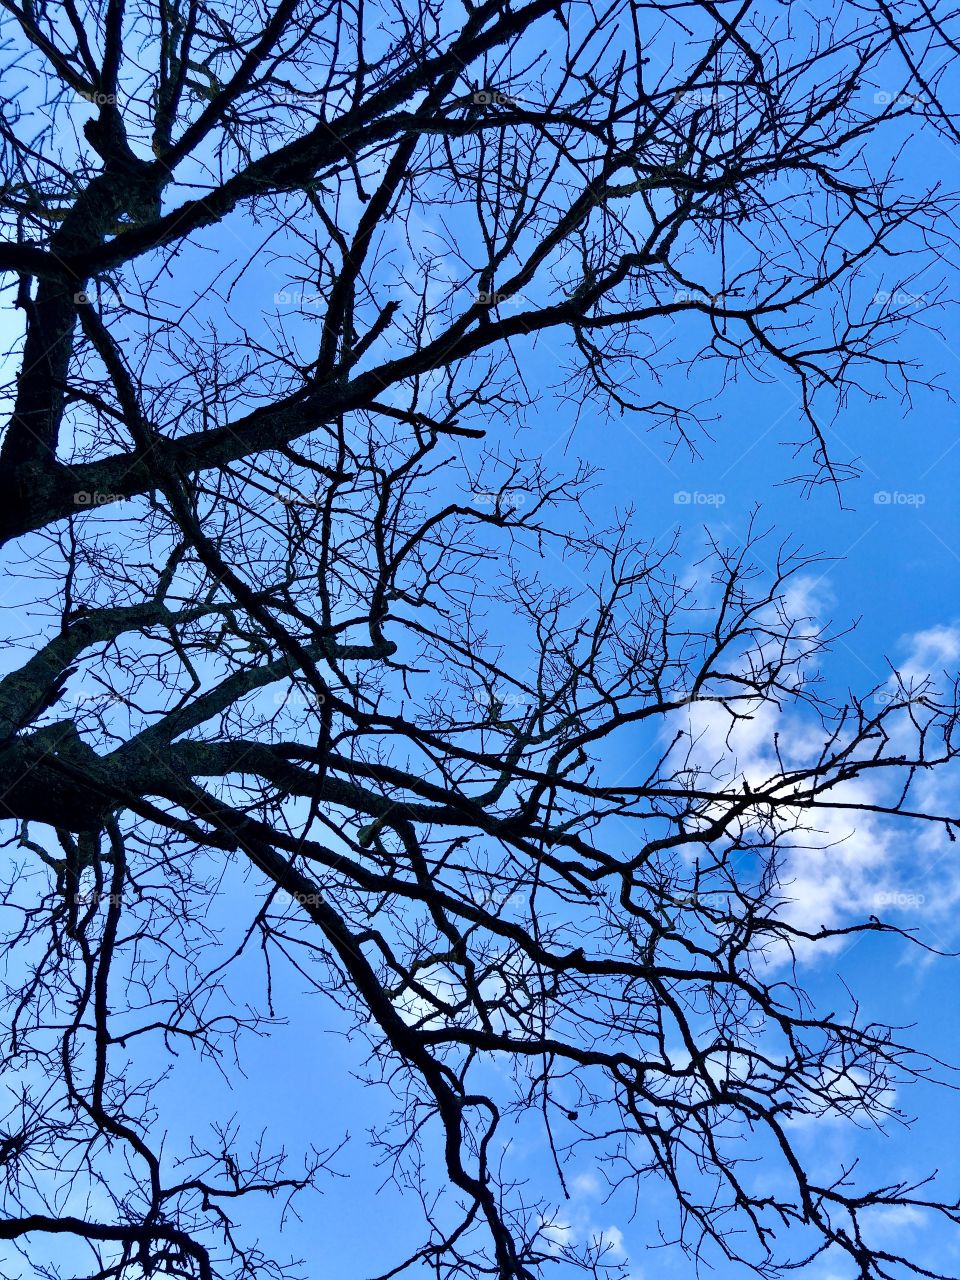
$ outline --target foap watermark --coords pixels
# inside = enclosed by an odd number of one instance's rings
[[[81,100],[93,105],[100,106],[111,105],[115,106],[118,102],[118,95],[111,93],[107,93],[97,90],[87,92],[80,92],[78,95]]]
[[[278,488],[273,495],[282,503],[288,506],[298,506],[312,508],[318,508],[322,506],[323,498],[315,494],[310,495],[288,488]]]
[[[318,907],[324,904],[324,899],[321,894],[312,892],[288,891],[291,899],[295,902],[302,906],[311,906]]]
[[[927,94],[904,91],[877,90],[873,96],[874,104],[880,106],[930,106],[931,100]]]
[[[521,492],[508,491],[504,492],[486,491],[474,491],[471,496],[471,505],[479,509],[488,509],[504,511],[511,511],[518,510],[525,504],[528,495]]]
[[[905,691],[878,690],[873,696],[874,702],[882,706],[889,706],[900,703],[908,704],[910,697]]]
[[[886,907],[907,908],[923,906],[927,900],[925,895],[921,893],[897,891],[882,891],[874,896],[874,905],[878,910]]]
[[[500,912],[509,906],[520,905],[528,901],[530,891],[522,889],[512,889],[509,893],[502,890],[489,890],[480,897],[474,899],[474,905],[480,910],[487,911],[494,906]]]
[[[930,687],[926,686],[921,690],[897,689],[881,689],[875,692],[873,696],[874,702],[881,706],[924,707],[929,709],[934,706],[933,695]]]
[[[873,298],[873,304],[878,305],[889,305],[893,307],[905,307],[922,305],[926,300],[926,294],[913,294],[903,289],[898,289],[893,291],[878,289]]]
[[[717,507],[723,506],[726,501],[726,494],[716,492],[685,491],[676,491],[673,496],[674,505],[710,506]]]
[[[275,690],[272,695],[272,701],[275,706],[280,707],[305,709],[322,705],[326,699],[322,693],[311,690],[309,694],[297,686]]]
[[[659,895],[659,901],[654,907],[660,914],[664,914],[671,910],[698,910],[706,904],[705,898],[694,892],[683,894],[674,894],[663,892]]]
[[[521,100],[513,96],[491,88],[475,91],[471,98],[474,105],[483,106],[499,105],[518,109],[522,104]]]
[[[721,293],[711,294],[705,291],[690,289],[681,289],[676,291],[674,298],[674,304],[705,303],[715,307],[720,305],[724,301],[725,295]]]
[[[107,493],[99,491],[76,491],[73,496],[74,505],[81,507],[89,507],[105,505],[125,500],[124,495],[116,493]]]
[[[288,106],[307,105],[313,102],[321,102],[326,95],[324,90],[302,90],[270,87],[269,93],[274,104],[280,106]]]
[[[926,494],[914,492],[888,491],[884,490],[875,492],[873,496],[874,504],[880,506],[891,506],[922,507],[926,501]]]
[[[87,892],[78,892],[74,894],[72,899],[74,904],[81,907],[88,907],[101,905],[118,906],[122,904],[124,895],[120,893],[91,891]]]
[[[517,693],[492,694],[482,690],[475,690],[472,695],[472,699],[476,706],[487,712],[494,708],[499,712],[510,709],[520,709],[525,710],[530,707],[532,699],[529,695]]]
[[[674,91],[673,98],[674,105],[683,105],[699,107],[707,107],[719,105],[722,96],[716,89],[700,88],[682,88]]]
[[[326,300],[324,294],[318,290],[310,291],[302,289],[283,289],[278,291],[273,295],[275,305],[296,305],[303,308],[318,307],[325,305]]]
[[[491,290],[479,289],[473,295],[473,304],[493,309],[504,308],[516,312],[526,305],[530,305],[530,299],[520,291],[510,292],[502,290]]]
[[[133,295],[127,295],[120,291],[112,281],[105,280],[98,282],[96,293],[87,288],[78,289],[73,295],[73,304],[79,307],[101,305],[130,308],[137,305],[137,298]]]
[[[125,700],[122,694],[115,691],[104,689],[89,689],[81,688],[70,694],[70,699],[78,709],[89,704],[124,704]]]

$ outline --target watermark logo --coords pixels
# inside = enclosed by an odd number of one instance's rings
[[[712,506],[719,507],[726,503],[726,495],[722,493],[711,493],[696,491],[676,491],[673,496],[674,505]]]
[[[487,712],[492,709],[502,712],[508,709],[520,709],[525,710],[529,708],[532,700],[528,695],[517,693],[508,693],[496,695],[480,690],[475,690],[472,695],[472,699],[476,706]]]
[[[313,102],[322,101],[326,95],[325,91],[321,90],[276,88],[271,86],[270,91],[271,100],[277,105],[286,106],[308,105]]]
[[[283,289],[278,291],[273,295],[275,305],[295,305],[305,308],[324,306],[326,300],[324,294],[319,291],[309,291],[301,289]]]
[[[291,899],[303,906],[312,906],[317,907],[322,905],[324,901],[322,895],[315,893],[307,893],[293,890],[290,894]]]
[[[73,494],[73,501],[76,506],[83,507],[89,507],[110,504],[124,500],[124,495],[113,493],[103,493],[99,491],[79,491]]]
[[[926,299],[926,294],[913,294],[901,288],[894,291],[877,290],[873,298],[873,304],[878,305],[884,305],[888,304],[892,307],[918,306],[924,303]]]
[[[706,303],[712,306],[720,306],[724,301],[725,295],[721,293],[711,294],[704,291],[685,289],[679,289],[674,296],[674,304],[702,303]]]
[[[873,696],[875,702],[882,706],[890,706],[906,700],[905,695],[889,690],[878,690]]]
[[[926,683],[920,689],[892,689],[888,688],[877,690],[873,696],[874,702],[881,706],[889,707],[893,706],[902,707],[921,707],[929,710],[936,708],[935,693]]]
[[[299,687],[293,687],[286,689],[275,690],[272,697],[273,704],[278,707],[302,709],[319,706],[325,702],[325,696],[321,693],[312,691],[308,694]]]
[[[523,506],[527,498],[526,493],[514,492],[475,491],[471,497],[471,505],[479,509],[498,509],[502,511],[518,510]]]
[[[682,105],[698,107],[706,107],[718,105],[722,98],[718,91],[705,88],[689,88],[675,90],[673,96],[674,105]]]
[[[905,908],[922,906],[927,900],[925,895],[919,893],[891,891],[883,891],[874,896],[874,906],[879,909],[886,907]]]
[[[877,90],[873,96],[874,104],[880,106],[926,106],[931,104],[931,98],[926,94],[907,91],[897,92],[886,90]]]
[[[104,904],[112,906],[122,905],[123,897],[122,893],[98,892],[94,890],[88,893],[78,892],[72,896],[74,904],[81,907],[89,907]]]
[[[926,501],[926,495],[922,493],[909,493],[896,491],[879,491],[873,494],[873,504],[880,506],[898,506],[919,507],[924,505]]]
[[[475,92],[472,96],[473,105],[484,106],[496,105],[516,108],[521,105],[520,100],[510,95],[491,89],[486,89]]]
[[[80,708],[88,704],[99,703],[110,703],[121,704],[125,701],[122,695],[114,691],[103,689],[87,689],[81,688],[71,694],[71,699],[76,707]]]
[[[475,900],[476,908],[486,911],[495,906],[498,913],[510,906],[520,906],[528,900],[529,892],[519,888],[505,895],[502,890],[491,890]]]
[[[677,895],[664,892],[660,896],[660,900],[655,908],[661,914],[665,914],[668,910],[675,909],[698,910],[707,905],[705,899],[696,893],[682,894]]]
[[[273,495],[281,502],[288,506],[299,506],[313,508],[320,508],[323,503],[323,498],[317,495],[307,495],[299,491],[287,488],[278,488]]]

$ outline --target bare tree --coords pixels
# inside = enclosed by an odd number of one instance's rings
[[[276,966],[293,966],[351,1018],[369,1045],[368,1073],[397,1097],[380,1155],[424,1212],[423,1246],[396,1267],[529,1278],[557,1259],[597,1273],[614,1265],[598,1242],[577,1248],[552,1230],[569,1158],[591,1152],[616,1186],[659,1176],[680,1210],[672,1240],[700,1260],[718,1252],[768,1277],[821,1253],[845,1254],[863,1279],[935,1274],[870,1234],[871,1213],[899,1205],[958,1219],[958,1207],[925,1185],[866,1186],[850,1168],[818,1180],[796,1148],[792,1116],[889,1116],[892,1083],[937,1071],[887,1027],[814,1007],[793,959],[846,933],[900,931],[878,920],[820,929],[790,916],[784,867],[797,847],[821,847],[824,815],[867,815],[952,828],[954,817],[915,799],[917,775],[956,758],[956,693],[925,685],[831,703],[814,675],[831,635],[789,608],[789,583],[810,561],[755,525],[743,547],[714,546],[692,584],[673,547],[646,542],[632,514],[600,528],[589,517],[590,468],[555,473],[511,438],[545,391],[535,344],[554,334],[558,389],[571,411],[638,415],[673,444],[700,445],[703,413],[682,394],[693,366],[792,378],[801,390],[811,483],[844,478],[828,446],[830,417],[851,392],[924,379],[896,345],[906,323],[933,322],[902,295],[916,272],[952,251],[952,194],[899,183],[899,153],[917,133],[957,141],[940,85],[960,36],[960,15],[935,0],[764,6],[710,0],[429,4],[424,0],[212,5],[199,0],[4,0],[6,80],[20,92],[3,107],[0,267],[24,322],[2,455],[0,523],[16,585],[0,700],[5,847],[3,1068],[22,1083],[0,1133],[1,1239],[49,1276],[67,1236],[72,1276],[281,1276],[280,1241],[252,1245],[243,1225],[247,1196],[302,1193],[332,1164],[334,1141],[299,1165],[263,1144],[248,1153],[226,1118],[188,1150],[171,1150],[156,1083],[183,1045],[230,1064],[248,1036],[270,1028]],[[773,736],[762,777],[705,747],[704,724],[735,728],[770,703],[817,720],[821,743],[813,753]],[[505,1131],[514,1115],[543,1126],[557,1179],[525,1188],[512,1169]],[[211,913],[218,898],[245,922],[240,946],[225,948]],[[257,952],[264,962],[259,992],[236,973]],[[744,1174],[743,1156],[767,1161],[767,1186]],[[851,783],[890,779],[869,803]],[[899,272],[878,303],[877,264]],[[623,750],[649,763],[615,769]]]

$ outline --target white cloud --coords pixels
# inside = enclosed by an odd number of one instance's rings
[[[871,1234],[876,1237],[898,1238],[904,1231],[914,1230],[929,1224],[929,1215],[913,1205],[890,1205],[879,1207],[875,1206],[868,1209],[867,1214],[870,1220]]]
[[[611,1225],[591,1232],[591,1242],[598,1251],[603,1251],[606,1256],[611,1259],[624,1259],[627,1255],[624,1246],[624,1237],[622,1231],[615,1226]]]
[[[934,626],[905,637],[904,645],[907,649],[906,661],[897,665],[902,675],[918,683],[930,676],[936,684],[945,670],[955,670],[960,660],[960,624]]]
[[[598,1175],[590,1170],[576,1175],[569,1181],[568,1186],[575,1197],[586,1198],[600,1198],[603,1193],[603,1185]]]
[[[576,1243],[575,1231],[571,1224],[543,1219],[541,1227],[541,1234],[546,1243],[547,1251],[554,1256],[558,1255],[567,1247]]]
[[[599,1205],[590,1203],[602,1199],[606,1186],[593,1170],[584,1170],[566,1181],[571,1198],[553,1219],[543,1219],[542,1234],[552,1255],[559,1255],[564,1249],[586,1244],[595,1250],[603,1252],[606,1262],[626,1261],[628,1257],[623,1230],[614,1224],[601,1225],[596,1221]],[[641,1280],[636,1274],[633,1280]]]
[[[913,926],[920,918],[945,925],[960,898],[960,878],[941,855],[960,846],[950,843],[943,825],[912,823],[848,807],[797,810],[782,813],[784,832],[797,825],[785,840],[779,875],[784,899],[779,915],[795,927],[814,934],[865,920],[871,916]],[[677,713],[663,735],[672,739],[682,715],[692,745],[691,762],[719,790],[758,790],[781,771],[773,739],[776,734],[781,759],[787,768],[809,765],[823,749],[824,733],[816,718],[797,707],[781,710],[775,703],[758,701],[737,707],[742,719],[735,720],[717,703],[696,703]],[[904,639],[905,658],[898,667],[904,684],[912,688],[927,681],[943,687],[943,671],[960,665],[960,626],[934,626]],[[916,778],[907,807],[939,814],[960,813],[960,769],[947,768]],[[902,780],[868,775],[836,785],[829,797],[843,807],[895,803]],[[797,583],[789,609],[807,617],[824,604],[816,582]],[[806,960],[838,950],[848,944],[843,937],[802,943],[795,948],[798,959]],[[891,751],[895,750],[898,736],[917,733],[905,713],[891,728]],[[773,961],[785,959],[785,953],[770,953]]]

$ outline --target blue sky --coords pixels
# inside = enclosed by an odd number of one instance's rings
[[[776,380],[770,386],[736,385],[714,401],[716,420],[698,458],[670,449],[626,420],[573,419],[548,396],[515,443],[559,468],[581,456],[602,469],[602,482],[589,498],[599,522],[615,508],[635,507],[640,531],[662,541],[680,530],[683,559],[691,565],[704,550],[704,525],[723,541],[740,542],[755,503],[776,538],[790,534],[830,559],[805,575],[807,607],[840,630],[861,619],[822,665],[826,687],[841,697],[848,687],[860,692],[884,683],[891,663],[948,667],[960,657],[957,462],[960,455],[957,410],[944,395],[921,392],[910,409],[894,398],[854,402],[837,420],[830,436],[840,459],[859,457],[863,476],[844,485],[841,504],[833,488],[783,483],[807,465],[783,445],[800,431],[794,389]],[[302,1221],[286,1218],[281,1252],[305,1258],[309,1277],[377,1275],[420,1242],[418,1214],[384,1169],[372,1168],[364,1137],[390,1117],[390,1093],[358,1082],[368,1054],[361,1037],[348,1042],[336,1011],[291,973],[275,975],[278,1014],[290,1020],[264,1040],[247,1043],[243,1075],[227,1087],[212,1069],[182,1059],[167,1087],[174,1132],[199,1133],[210,1116],[235,1113],[251,1140],[263,1129],[293,1154],[306,1142],[333,1148],[349,1132],[352,1140],[333,1163],[345,1177],[321,1180],[322,1197],[301,1202]],[[939,948],[960,947],[953,911],[960,896],[960,878],[950,846],[933,848],[908,828],[881,837],[892,846],[878,861],[870,861],[882,829],[867,823],[845,849],[826,854],[796,890],[811,911],[823,908],[817,889],[825,880],[834,921],[872,910],[871,893],[889,893],[891,918],[917,928],[920,939]],[[915,1041],[937,1056],[960,1062],[957,962],[911,950],[894,941],[870,937],[803,964],[803,979],[828,1008],[844,1004],[840,973],[862,1001],[863,1013],[900,1025],[916,1023]],[[811,1123],[798,1140],[813,1162],[861,1158],[864,1181],[950,1170],[960,1133],[958,1099],[922,1085],[896,1101],[920,1120],[909,1133],[894,1125],[888,1138],[838,1122]],[[557,1236],[602,1233],[637,1280],[692,1279],[695,1265],[673,1249],[650,1250],[658,1214],[667,1232],[673,1223],[671,1198],[653,1182],[643,1186],[638,1207],[625,1191],[607,1199],[602,1169],[586,1157],[573,1162],[568,1179],[572,1197],[557,1213]],[[542,1135],[523,1125],[510,1140],[516,1172],[561,1200]],[[905,1215],[887,1229],[941,1266],[960,1255],[948,1232]],[[912,333],[906,339],[930,373],[942,370],[946,388],[960,388],[954,351],[936,335]],[[547,389],[560,352],[541,342],[530,354],[529,377]],[[849,1268],[823,1262],[811,1269],[812,1280],[848,1280]],[[249,1214],[268,1240],[276,1229],[276,1208],[264,1207]],[[237,930],[230,893],[218,909],[225,925]],[[743,1274],[714,1258],[718,1277]],[[561,580],[566,568],[558,559],[543,569]],[[635,762],[626,757],[613,763],[627,772]],[[693,392],[711,394],[709,377]],[[250,981],[257,982],[258,962],[252,958]]]
[[[526,452],[541,454],[559,468],[581,455],[602,469],[602,484],[589,498],[600,520],[614,508],[636,507],[639,527],[651,538],[668,539],[679,528],[684,559],[692,564],[704,550],[704,525],[723,541],[740,541],[755,503],[776,535],[795,534],[808,550],[833,558],[808,575],[809,603],[840,629],[860,618],[856,632],[840,641],[823,669],[829,688],[864,690],[883,683],[889,669],[916,649],[948,660],[960,655],[958,595],[957,412],[943,396],[923,393],[909,411],[895,400],[853,404],[836,422],[837,449],[861,458],[863,475],[843,488],[843,507],[828,485],[809,490],[783,481],[803,466],[781,442],[797,434],[796,399],[789,385],[734,386],[715,402],[717,420],[697,459],[620,420],[571,422],[547,397],[519,441]],[[216,1117],[236,1116],[251,1143],[262,1130],[294,1156],[306,1144],[333,1148],[349,1133],[351,1140],[333,1163],[342,1176],[321,1180],[322,1196],[300,1201],[301,1219],[286,1217],[278,1254],[304,1258],[310,1278],[377,1275],[420,1242],[418,1215],[384,1169],[372,1167],[365,1136],[390,1118],[390,1093],[358,1082],[368,1054],[363,1039],[345,1040],[342,1020],[327,1000],[305,993],[296,973],[275,975],[278,1014],[289,1019],[266,1039],[247,1043],[240,1076],[227,1064],[230,1088],[212,1067],[182,1055],[164,1091],[171,1150]],[[909,952],[896,943],[871,938],[805,965],[804,978],[825,1003],[841,994],[835,976],[841,971],[871,1015],[916,1026],[915,1040],[937,1056],[960,1062],[957,962]],[[673,1220],[671,1198],[653,1182],[642,1187],[639,1207],[625,1191],[608,1199],[602,1171],[587,1157],[574,1160],[567,1178],[572,1198],[557,1211],[557,1239],[601,1233],[637,1280],[692,1280],[695,1266],[674,1249],[650,1250],[658,1215],[669,1232]],[[888,1141],[838,1123],[820,1123],[800,1138],[813,1160],[862,1154],[864,1179],[950,1168],[960,1135],[960,1106],[954,1097],[920,1087],[902,1101],[921,1117],[910,1134],[894,1129]],[[882,866],[877,883],[924,899],[891,913],[936,947],[960,947],[952,907],[960,898],[960,878],[951,852],[924,853],[912,875]],[[517,1174],[561,1200],[543,1137],[527,1125],[511,1137],[511,1155]],[[960,1253],[946,1232],[906,1218],[890,1228],[942,1266]],[[917,357],[955,380],[957,359],[945,342],[920,335]],[[838,919],[863,907],[862,885],[844,898],[843,874],[856,872],[856,852],[831,891]],[[278,1206],[251,1207],[244,1219],[275,1248]],[[529,376],[549,382],[554,354],[542,343],[531,357]],[[810,1271],[814,1280],[847,1280],[850,1270],[821,1263]],[[239,928],[229,893],[216,909],[226,927]],[[715,1259],[719,1278],[743,1274]],[[875,501],[883,493],[909,495],[909,501]],[[899,836],[908,855],[914,832]],[[562,581],[563,562],[548,566]],[[251,961],[251,982],[258,982],[256,959]]]
[[[948,337],[919,326],[905,335],[904,346],[928,378],[941,377],[943,391],[916,390],[911,406],[880,386],[878,399],[856,398],[829,423],[828,434],[836,462],[859,462],[860,476],[845,483],[840,498],[834,488],[787,482],[809,471],[809,459],[789,446],[804,434],[796,388],[785,379],[734,384],[718,394],[715,369],[697,365],[687,387],[690,397],[707,399],[713,418],[696,458],[628,419],[581,415],[549,394],[564,354],[561,344],[541,339],[524,351],[524,372],[542,399],[520,433],[499,429],[496,438],[561,469],[582,458],[603,471],[588,504],[599,523],[627,507],[635,508],[638,531],[662,542],[680,530],[683,558],[691,565],[704,550],[704,525],[722,541],[740,542],[754,506],[775,540],[790,535],[826,560],[807,575],[808,604],[820,621],[857,629],[839,640],[822,669],[827,688],[839,697],[885,684],[893,665],[920,664],[937,673],[960,659],[960,506],[956,499],[960,442],[958,355],[950,343],[950,311],[941,317]],[[870,894],[889,894],[891,918],[915,928],[921,941],[948,950],[960,945],[954,921],[960,878],[950,846],[933,847],[907,828],[892,836],[867,825],[847,849],[827,854],[796,890],[814,911],[822,907],[815,890],[825,882],[836,921],[870,910]],[[937,1056],[960,1062],[957,962],[868,937],[803,965],[803,979],[828,1008],[844,1004],[841,973],[862,1002],[863,1015],[916,1026],[915,1041]],[[248,1081],[237,1094],[238,1111],[297,1122],[303,1097],[317,1107],[331,1144],[344,1126],[359,1140],[366,1127],[384,1122],[390,1103],[385,1091],[363,1088],[348,1073],[364,1061],[364,1045],[351,1046],[299,1013],[290,1027],[253,1049]],[[289,1224],[283,1238],[310,1262],[310,1275],[375,1274],[418,1238],[402,1194],[347,1149],[338,1162],[350,1178],[332,1182],[303,1226]],[[798,1138],[812,1161],[842,1162],[858,1154],[865,1182],[951,1169],[960,1135],[960,1108],[955,1097],[921,1084],[896,1101],[920,1118],[910,1132],[893,1125],[887,1137],[838,1122],[817,1122]],[[671,1198],[654,1182],[643,1185],[638,1205],[626,1191],[607,1197],[602,1170],[587,1158],[573,1162],[568,1181],[573,1198],[557,1213],[558,1232],[581,1238],[601,1232],[637,1280],[692,1280],[695,1265],[674,1249],[651,1249],[658,1213],[668,1233],[673,1224]],[[943,1228],[904,1215],[886,1225],[892,1239],[910,1242],[933,1266],[960,1266],[957,1244]],[[542,1135],[520,1128],[511,1145],[519,1176],[560,1197]],[[848,1280],[849,1266],[822,1261],[810,1269],[813,1280]],[[561,580],[570,567],[556,559],[543,570]],[[714,1257],[718,1277],[744,1274]],[[884,840],[892,848],[872,861],[869,850]]]
[[[564,353],[559,340],[541,339],[523,349],[524,373],[539,402],[514,440],[509,425],[497,423],[493,435],[560,470],[581,458],[600,469],[600,482],[587,501],[597,523],[631,506],[639,532],[660,543],[679,532],[682,563],[692,567],[705,549],[705,527],[722,542],[739,543],[756,506],[775,543],[790,534],[826,561],[804,574],[804,602],[820,621],[857,629],[839,639],[822,669],[826,687],[840,698],[849,687],[861,693],[887,681],[890,663],[916,671],[960,667],[960,416],[960,342],[955,341],[956,312],[941,312],[942,333],[919,324],[906,332],[902,348],[943,391],[916,389],[911,405],[877,385],[878,398],[856,397],[833,417],[828,403],[823,415],[835,461],[859,461],[860,473],[841,489],[788,482],[810,470],[809,458],[790,446],[804,435],[796,389],[784,376],[719,387],[719,368],[701,362],[676,374],[689,399],[705,401],[711,418],[696,457],[629,418],[602,418],[588,407],[580,416],[553,392]],[[249,1142],[264,1130],[294,1156],[303,1146],[335,1147],[348,1132],[352,1139],[333,1163],[342,1176],[321,1180],[322,1196],[300,1202],[301,1219],[286,1218],[279,1252],[303,1257],[310,1280],[375,1275],[421,1241],[417,1208],[371,1160],[364,1137],[390,1119],[390,1093],[359,1081],[369,1053],[363,1038],[346,1039],[345,1022],[329,1000],[306,990],[296,972],[275,973],[277,1013],[288,1022],[245,1047],[242,1075],[226,1065],[230,1086],[212,1066],[183,1053],[162,1091],[173,1149],[216,1117],[235,1113]],[[870,911],[876,894],[888,895],[890,915],[934,948],[960,949],[955,907],[960,903],[960,873],[952,847],[911,829],[866,822],[844,845],[796,867],[798,912],[831,912],[837,921]],[[804,980],[827,1008],[845,1000],[840,974],[861,999],[864,1016],[917,1026],[912,1037],[933,1055],[960,1063],[960,973],[957,960],[941,959],[891,940],[870,937],[803,962]],[[695,1267],[676,1250],[651,1250],[657,1216],[672,1229],[671,1199],[655,1182],[643,1185],[638,1204],[626,1190],[607,1198],[601,1169],[585,1155],[573,1160],[569,1173],[570,1200],[556,1214],[556,1232],[583,1239],[601,1232],[636,1280],[692,1280]],[[865,1182],[950,1169],[960,1138],[960,1100],[921,1085],[897,1100],[920,1119],[910,1132],[893,1128],[888,1139],[838,1122],[813,1123],[798,1139],[813,1161],[842,1162],[860,1154]],[[542,1133],[525,1124],[510,1136],[517,1174],[561,1200]],[[960,1247],[943,1229],[905,1216],[887,1227],[943,1269],[960,1268]],[[935,140],[914,149],[902,175],[908,183],[935,169],[956,174],[956,155]],[[231,936],[245,928],[242,875],[233,868],[214,918]],[[946,259],[910,285],[921,307],[946,279],[948,299],[957,296],[957,267]],[[210,236],[207,246],[227,259],[255,242],[234,225],[233,231]],[[278,1229],[277,1206],[266,1205],[246,1217],[272,1247]],[[762,719],[739,745],[745,759],[761,756],[769,723]],[[850,1269],[824,1261],[811,1269],[810,1280],[848,1280]],[[239,985],[262,981],[255,952],[238,970]],[[256,287],[288,288],[284,272],[270,269]],[[560,582],[572,567],[553,558],[543,572]],[[626,748],[609,766],[626,773],[637,764]],[[960,786],[945,777],[943,793],[960,810]],[[713,1258],[720,1280],[744,1273]],[[876,274],[877,306],[894,282]],[[240,303],[265,314],[263,293]],[[17,609],[20,587],[10,585],[5,603]],[[260,336],[269,336],[270,321],[261,314]]]

